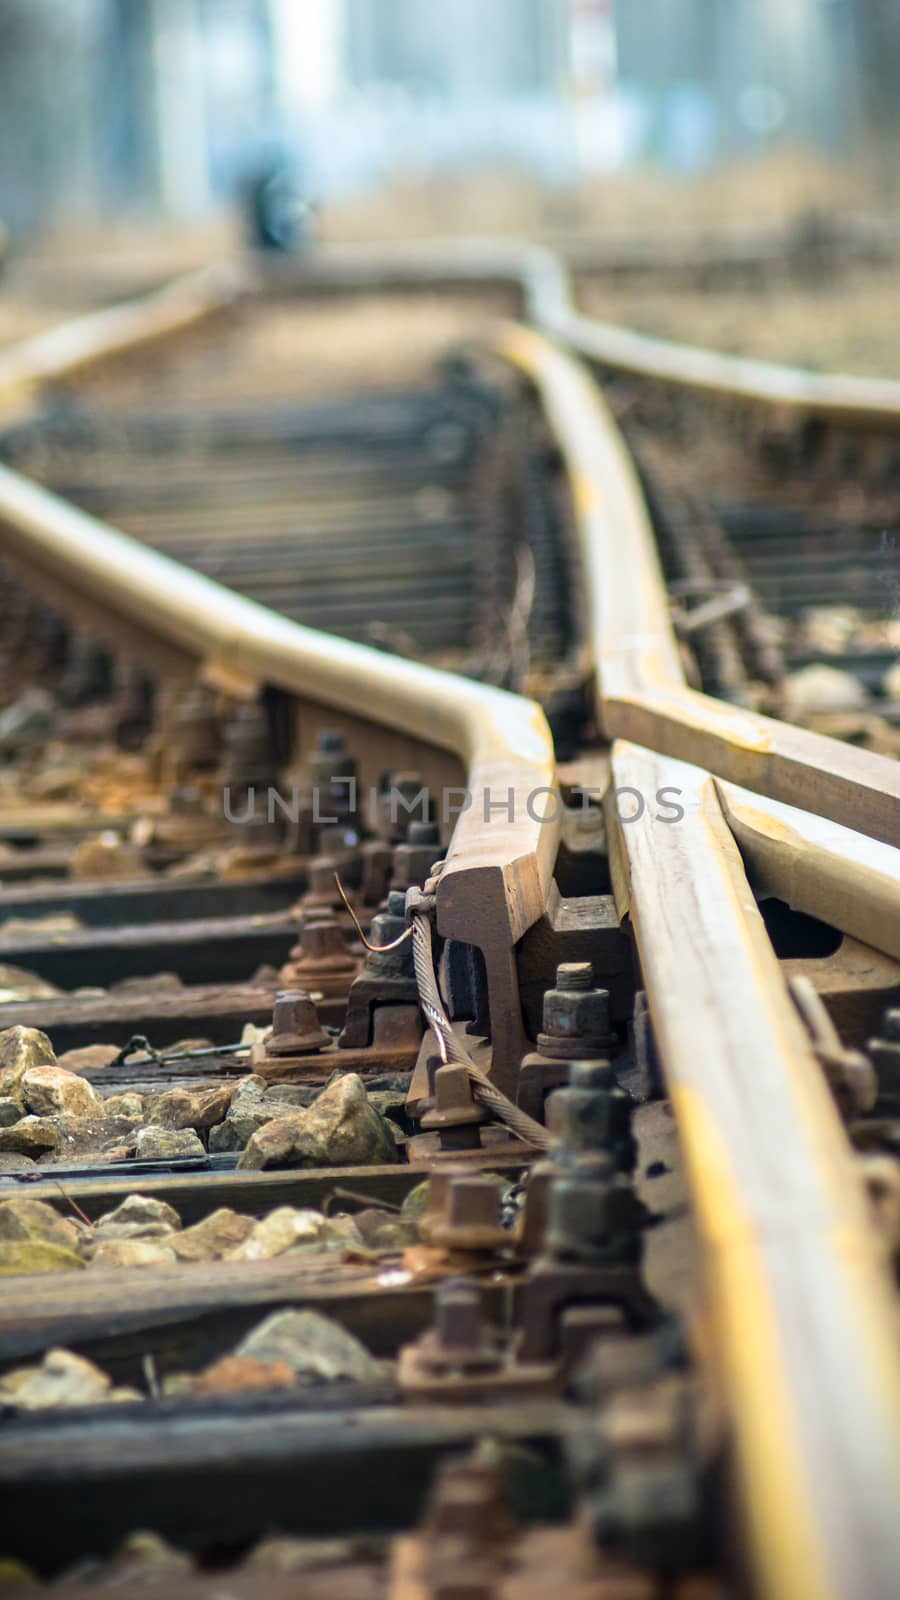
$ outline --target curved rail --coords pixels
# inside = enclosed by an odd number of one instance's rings
[[[589,617],[588,631],[596,668],[600,722],[608,738],[622,737],[705,768],[724,779],[893,845],[900,837],[900,763],[713,699],[686,686],[662,580],[649,514],[630,458],[610,412],[585,367],[537,333],[513,326],[498,340],[498,351],[527,374],[537,389],[567,465],[579,532]]]
[[[238,266],[222,265],[202,269],[174,280],[148,295],[61,324],[0,351],[0,419],[6,420],[28,408],[42,385],[60,381],[107,359],[184,332],[217,312],[227,309],[250,284],[246,273]]]
[[[648,335],[582,314],[576,305],[567,263],[551,248],[526,241],[473,237],[443,241],[409,241],[397,245],[326,247],[283,262],[244,261],[191,273],[149,296],[82,318],[29,340],[0,355],[0,411],[25,407],[36,385],[74,373],[92,361],[177,332],[253,289],[351,291],[399,288],[507,287],[518,296],[527,318],[540,329],[604,369],[634,372],[651,380],[770,407],[801,416],[820,416],[849,425],[878,427],[892,431],[900,427],[900,382],[807,370],[711,350]]]
[[[756,892],[774,894],[785,903],[900,961],[900,851],[816,816],[717,780],[716,789],[722,809],[752,878]]]
[[[512,1087],[512,1072],[526,1049],[512,948],[543,911],[555,860],[559,826],[552,738],[540,706],[524,698],[301,626],[218,585],[111,528],[8,469],[0,468],[0,548],[44,593],[56,595],[64,609],[75,609],[134,657],[201,673],[217,682],[241,686],[246,693],[264,682],[332,709],[359,715],[457,755],[464,764],[471,804],[460,813],[437,890],[438,931],[480,947],[487,970],[494,1044],[493,1076],[501,1089]]]

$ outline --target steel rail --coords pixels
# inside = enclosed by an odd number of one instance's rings
[[[716,789],[725,818],[736,840],[757,894],[773,894],[792,907],[819,919],[900,962],[900,850],[813,815],[717,780]]]
[[[201,321],[233,305],[236,299],[250,287],[250,277],[239,265],[213,265],[177,278],[148,294],[60,324],[0,351],[0,419],[5,421],[28,410],[41,386],[61,381],[113,357],[123,355],[160,340],[184,333]]]
[[[893,845],[900,839],[900,763],[713,699],[686,686],[648,512],[628,450],[588,369],[543,336],[514,325],[498,337],[497,352],[523,370],[535,386],[566,463],[580,540],[589,636],[597,676],[599,721],[607,738],[622,737],[709,770],[721,778]]]
[[[789,788],[776,758],[788,748],[794,761],[813,758],[804,740],[786,748],[779,725],[750,717],[735,762],[729,741],[747,714],[718,716],[718,707],[685,688],[648,519],[630,460],[591,379],[572,359],[532,332],[513,330],[500,340],[501,352],[530,374],[567,465],[577,523],[601,722],[612,743],[612,788],[624,811],[608,807],[617,907],[634,925],[657,1046],[683,1145],[707,1281],[712,1354],[730,1421],[750,1543],[761,1591],[770,1597],[892,1594],[900,1552],[900,1368],[894,1347],[895,1307],[888,1270],[877,1251],[850,1149],[820,1067],[795,1012],[709,770],[673,757],[671,731],[660,718],[659,685],[667,689],[666,716],[683,695],[682,719],[719,770],[753,761],[754,787]],[[757,803],[768,824],[757,835],[794,823],[789,851],[750,846],[785,895],[808,898],[813,874],[825,865],[820,910],[850,881],[843,922],[897,941],[897,852],[858,833],[748,795],[742,811]],[[815,778],[834,768],[852,799],[857,769],[815,739]],[[636,704],[661,742],[656,750],[627,738]],[[683,809],[680,817],[653,799],[665,791]],[[735,814],[742,808],[741,792],[722,785]],[[897,768],[881,762],[895,788]]]
[[[193,673],[246,694],[265,683],[334,710],[363,717],[459,756],[465,767],[470,804],[459,815],[436,892],[438,930],[482,949],[487,973],[494,1047],[493,1076],[507,1093],[526,1045],[515,970],[514,945],[543,912],[555,862],[560,823],[552,739],[543,713],[537,703],[447,672],[410,662],[300,625],[226,589],[106,525],[9,469],[0,468],[0,550],[40,592],[52,595],[63,609],[89,619],[103,637],[114,639],[128,655]]]
[[[701,1247],[710,1326],[701,1344],[710,1355],[729,1421],[748,1541],[761,1593],[770,1599],[891,1600],[900,1561],[900,1362],[897,1355],[895,1290],[875,1244],[853,1158],[822,1072],[792,1005],[709,773],[618,740],[612,758],[614,786],[650,795],[667,786],[679,789],[685,814],[676,826],[656,821],[651,807],[626,824],[609,812],[618,910],[631,915],[658,1049],[678,1128]]]

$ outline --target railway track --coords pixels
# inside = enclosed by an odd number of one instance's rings
[[[0,540],[8,710],[0,717],[0,985],[0,1208],[3,1544],[10,1560],[77,1593],[156,1579],[185,1596],[293,1592],[298,1573],[316,1595],[529,1594],[563,1580],[583,1596],[890,1596],[895,1587],[900,1436],[897,1345],[897,1017],[900,1000],[900,769],[891,757],[898,385],[808,375],[664,345],[578,316],[560,263],[540,248],[472,244],[456,250],[329,254],[259,282],[250,269],[203,274],[10,351],[1,360]],[[533,326],[506,324],[423,383],[302,399],[282,347],[297,295],[461,287],[520,298]],[[858,685],[855,703],[810,702],[809,668]],[[837,591],[845,617],[820,615]]]

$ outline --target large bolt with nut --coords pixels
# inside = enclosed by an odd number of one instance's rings
[[[639,1259],[641,1247],[640,1230],[647,1217],[644,1209],[627,1180],[616,1173],[612,1159],[606,1153],[580,1156],[569,1173],[555,1180],[550,1193],[544,1250],[552,1257],[590,1262],[631,1262]]]
[[[557,967],[555,987],[544,994],[542,1026],[537,1042],[541,1054],[564,1058],[601,1055],[617,1047],[618,1041],[610,1026],[608,991],[594,986],[592,965],[588,962],[562,963]]]
[[[611,1156],[618,1171],[632,1172],[636,1159],[636,1145],[631,1128],[634,1106],[632,1098],[617,1084],[611,1063],[599,1059],[570,1062],[568,1086],[554,1091],[547,1101],[547,1126],[561,1146],[560,1159],[573,1158],[581,1153],[606,1152]]]

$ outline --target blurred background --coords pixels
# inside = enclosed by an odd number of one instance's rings
[[[900,0],[441,0],[439,5],[416,0],[0,0],[0,213],[12,242],[150,226],[200,235],[214,224],[241,185],[265,165],[285,161],[299,190],[316,204],[319,229],[331,237],[489,230],[640,227],[781,218],[812,208],[889,209],[895,204],[895,149],[900,118]]]

